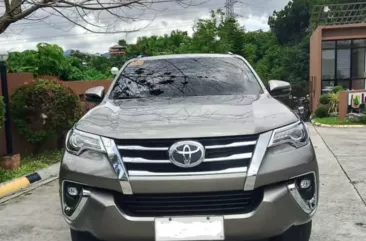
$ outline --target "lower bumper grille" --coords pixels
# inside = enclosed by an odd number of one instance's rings
[[[220,192],[198,193],[168,194],[143,194],[131,195],[115,194],[115,199],[116,203],[123,212],[130,216],[145,217],[178,216],[185,215],[223,215],[248,213],[256,209],[263,199],[263,189],[259,189],[252,191],[230,191]]]

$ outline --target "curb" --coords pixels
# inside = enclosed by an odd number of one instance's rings
[[[36,172],[29,174],[25,176],[14,179],[1,184],[0,185],[0,199],[4,198],[6,196],[13,194],[22,190],[28,187],[32,184],[39,182],[39,181],[48,179],[53,177],[57,177],[60,165],[60,163],[55,163],[57,164],[50,165],[50,166],[43,169],[41,169]]]
[[[332,125],[319,123],[313,120],[311,120],[312,124],[314,124],[316,126],[325,127],[329,127],[344,128],[366,128],[366,125]]]

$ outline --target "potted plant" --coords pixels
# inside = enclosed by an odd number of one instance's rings
[[[359,108],[361,103],[360,100],[360,96],[357,95],[353,97],[352,104],[352,108],[357,109]]]

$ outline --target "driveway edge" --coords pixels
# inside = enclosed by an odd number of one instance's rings
[[[311,121],[315,126],[326,127],[344,128],[366,128],[366,125],[332,125],[319,123],[315,121],[312,119]]]
[[[57,178],[59,170],[60,164],[61,163],[55,163],[57,164],[50,165],[50,166],[43,169],[41,169],[33,173],[11,180],[8,181],[4,183],[0,184],[0,203],[7,201],[7,200],[3,199],[10,195],[15,194],[22,191],[22,190],[27,189],[26,191],[33,188],[29,186],[32,186],[37,183],[40,183],[40,181],[51,179],[53,180]]]

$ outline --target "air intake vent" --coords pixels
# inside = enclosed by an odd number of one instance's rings
[[[173,216],[186,215],[223,215],[248,213],[256,209],[262,200],[263,198],[263,190],[260,188],[253,191],[230,191],[220,192],[198,193],[168,194],[148,194],[126,195],[115,193],[115,199],[116,203],[123,212],[130,216],[145,217]]]

